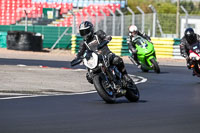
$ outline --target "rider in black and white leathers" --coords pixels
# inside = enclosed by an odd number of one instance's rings
[[[108,57],[111,64],[116,66],[123,75],[126,81],[129,81],[130,79],[130,78],[127,74],[123,60],[118,56],[111,52],[107,45],[112,39],[112,37],[105,34],[107,33],[103,32],[105,31],[99,30],[96,32],[94,32],[93,26],[91,22],[87,21],[85,21],[80,24],[79,29],[80,34],[84,39],[85,40],[80,43],[80,47],[79,50],[77,54],[77,58],[79,58],[84,55],[85,50],[89,49],[90,50],[95,51],[99,53],[107,56]],[[92,80],[90,78],[88,74],[86,76],[89,82],[91,83]]]
[[[190,66],[189,51],[191,48],[190,48],[192,44],[197,43],[195,42],[200,42],[200,35],[196,34],[192,28],[187,28],[184,33],[184,35],[181,40],[180,49],[181,56],[182,56],[186,59],[187,63],[187,67],[190,69],[191,69]]]

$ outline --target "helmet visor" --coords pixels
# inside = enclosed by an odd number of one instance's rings
[[[86,29],[84,29],[80,30],[80,34],[81,36],[85,36],[89,34],[90,32],[90,28]]]
[[[197,42],[197,38],[195,34],[190,34],[192,35],[187,35],[186,38],[187,42],[188,40],[188,43],[192,44]]]

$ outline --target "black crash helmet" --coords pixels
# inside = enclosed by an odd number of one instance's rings
[[[79,31],[80,35],[85,39],[88,39],[93,36],[94,30],[93,24],[92,23],[88,21],[85,21],[81,23],[79,27]]]
[[[195,34],[193,29],[192,28],[188,28],[186,29],[184,34],[186,39],[189,44],[192,44],[196,42],[197,40],[196,34]]]

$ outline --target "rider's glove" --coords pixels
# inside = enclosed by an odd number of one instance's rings
[[[136,54],[137,52],[137,50],[132,48],[131,50],[133,54]]]
[[[181,56],[187,59],[189,58],[187,55],[187,54],[182,53]]]
[[[110,41],[112,40],[112,37],[108,35],[108,36],[105,37],[105,40]]]
[[[72,67],[73,66],[74,66],[81,63],[83,58],[82,59],[82,55],[81,57],[78,56],[70,62]]]
[[[98,49],[100,49],[109,43],[109,41],[105,40],[104,40],[98,45]]]

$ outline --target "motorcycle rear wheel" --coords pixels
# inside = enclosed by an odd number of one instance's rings
[[[138,89],[134,82],[135,81],[132,81],[130,89],[128,86],[126,89],[127,91],[125,97],[131,102],[137,102],[139,100],[140,96],[139,90]]]
[[[110,92],[104,88],[103,83],[105,80],[103,78],[104,75],[102,74],[100,75],[95,75],[93,78],[93,82],[96,89],[100,97],[107,103],[115,103],[116,99],[116,97],[114,93],[110,91]]]

